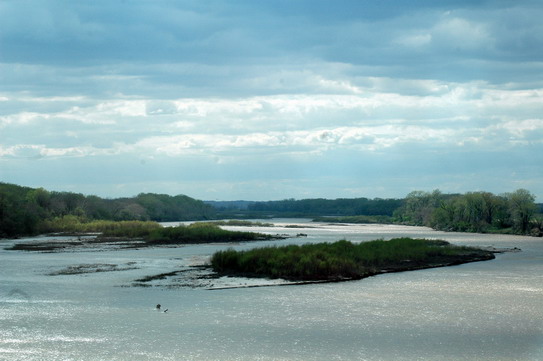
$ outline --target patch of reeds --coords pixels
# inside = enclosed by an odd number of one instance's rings
[[[41,229],[43,233],[102,233],[103,236],[110,237],[142,238],[148,236],[152,230],[161,228],[159,223],[151,221],[113,221],[101,220],[85,221],[76,216],[68,215],[69,216],[59,217],[49,220],[44,221],[41,225]]]
[[[217,252],[212,256],[211,263],[213,270],[220,273],[273,278],[281,278],[289,280],[329,280],[358,279],[387,270],[398,270],[414,268],[423,268],[427,265],[457,264],[486,252],[487,256],[493,258],[490,252],[480,250],[472,248],[451,246],[448,242],[422,239],[398,238],[388,241],[378,240],[356,244],[343,240],[332,243],[326,243],[257,248],[245,251],[236,251],[232,249]]]
[[[148,240],[150,243],[173,244],[196,243],[225,242],[238,242],[272,239],[276,236],[266,234],[251,232],[230,231],[225,230],[214,224],[205,222],[206,223],[194,223],[187,226],[183,225],[175,227],[167,227],[155,229],[149,233]]]

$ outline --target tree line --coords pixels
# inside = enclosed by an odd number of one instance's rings
[[[31,188],[0,182],[0,237],[9,237],[47,232],[59,225],[69,227],[73,223],[82,223],[98,220],[123,221],[173,221],[272,216],[295,217],[336,216],[341,222],[368,222],[369,216],[384,218],[378,222],[387,222],[426,226],[446,231],[490,232],[543,235],[543,204],[535,204],[535,197],[529,191],[522,189],[500,195],[484,192],[470,192],[463,194],[445,194],[437,190],[431,192],[415,191],[410,193],[403,199],[360,198],[331,200],[322,198],[296,200],[292,199],[263,202],[205,202],[182,195],[172,196],[163,194],[143,193],[131,198],[107,199],[92,195],[86,196],[79,193],[48,191],[42,188]],[[358,216],[355,221],[352,216]]]
[[[377,198],[373,199],[363,198],[357,198],[347,199],[343,198],[331,200],[327,199],[318,198],[316,199],[305,199],[299,200],[289,199],[277,201],[255,202],[247,205],[247,211],[260,212],[277,213],[294,215],[313,216],[344,216],[367,215],[375,215],[392,216],[394,211],[403,204],[401,199],[385,199]]]
[[[511,233],[517,234],[539,236],[543,235],[543,216],[540,211],[540,205],[535,203],[535,196],[525,189],[519,189],[513,192],[500,195],[495,195],[489,192],[470,192],[463,194],[444,194],[437,190],[431,192],[415,191],[408,194],[403,203],[394,213],[394,218],[396,222],[412,225],[428,226],[438,230],[451,231],[474,232]]]
[[[163,194],[142,193],[132,198],[107,199],[92,195],[86,196],[80,193],[48,191],[42,188],[33,188],[4,183],[0,183],[0,237],[37,234],[44,230],[45,225],[52,220],[57,220],[67,217],[75,217],[83,221],[101,220],[124,221],[128,220],[153,221],[173,221],[213,219],[216,213],[215,209],[201,201],[183,195],[171,196]]]

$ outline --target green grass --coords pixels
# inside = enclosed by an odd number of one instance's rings
[[[210,223],[205,222],[203,223],[196,223],[186,226],[168,227],[156,229],[151,232],[147,238],[149,243],[162,244],[174,244],[197,243],[226,242],[233,242],[250,241],[272,239],[277,238],[277,236],[252,232],[248,232],[230,231],[222,229],[218,226]]]
[[[47,233],[101,233],[100,237],[105,238],[117,237],[118,238],[137,238],[145,240],[149,245],[158,244],[176,244],[222,242],[235,242],[261,240],[279,238],[276,236],[252,232],[229,231],[221,229],[217,224],[208,222],[194,223],[187,226],[181,225],[174,227],[162,227],[159,223],[151,221],[102,221],[104,220],[86,222],[74,216],[65,216],[42,223],[42,232]]]
[[[399,238],[388,241],[378,240],[356,244],[343,240],[332,243],[327,243],[258,248],[246,251],[236,251],[232,249],[217,252],[212,256],[211,265],[214,270],[219,273],[274,278],[281,278],[289,280],[329,280],[358,279],[381,272],[430,267],[439,265],[464,263],[478,257],[484,257],[493,258],[492,253],[472,248],[453,246],[444,241],[406,238]]]
[[[153,230],[161,228],[159,223],[151,221],[111,221],[103,220],[85,221],[73,215],[63,216],[42,222],[40,231],[43,233],[102,233],[103,236],[114,237],[127,237],[131,238],[147,236]]]

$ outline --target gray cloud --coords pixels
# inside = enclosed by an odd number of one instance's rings
[[[355,1],[288,1],[266,2],[242,1],[113,1],[81,2],[21,0],[0,2],[0,181],[85,191],[111,196],[136,194],[142,191],[185,193],[200,197],[257,199],[310,196],[403,196],[414,188],[505,191],[523,183],[542,198],[541,171],[533,162],[533,155],[543,152],[542,132],[543,12],[538,2],[450,1],[369,2]]]

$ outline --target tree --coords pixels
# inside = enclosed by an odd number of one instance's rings
[[[513,223],[513,227],[518,231],[522,233],[527,233],[529,230],[529,225],[531,220],[537,209],[535,203],[535,196],[525,189],[519,189],[514,192],[506,194],[506,196]]]
[[[404,204],[399,211],[395,213],[395,216],[399,218],[403,222],[410,224],[422,226],[422,225],[429,226],[431,225],[434,211],[441,206],[443,199],[442,192],[436,189],[433,192],[415,191],[410,192],[405,199]]]

